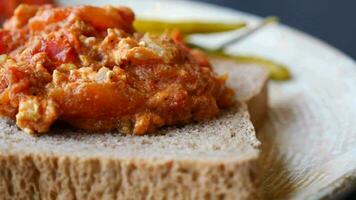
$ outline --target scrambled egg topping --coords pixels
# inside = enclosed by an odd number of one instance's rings
[[[216,75],[204,54],[196,50],[189,49],[178,34],[168,34],[158,35],[136,33],[133,28],[134,15],[131,10],[125,7],[107,7],[101,8],[88,6],[72,7],[35,6],[21,5],[16,9],[13,17],[6,21],[0,32],[0,89],[0,115],[16,120],[18,127],[31,134],[46,133],[57,119],[78,128],[93,131],[108,131],[117,129],[121,132],[140,135],[153,132],[158,128],[167,125],[174,125],[210,119],[216,117],[221,109],[231,106],[234,102],[234,92],[224,85],[226,77]]]

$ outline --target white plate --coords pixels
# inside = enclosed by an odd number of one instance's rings
[[[284,63],[289,66],[294,77],[292,81],[280,83],[272,82],[270,86],[270,112],[268,121],[259,135],[263,143],[263,163],[265,170],[264,182],[266,194],[269,199],[320,199],[327,196],[331,197],[337,191],[346,187],[356,175],[356,65],[354,61],[336,49],[318,40],[296,30],[282,25],[269,27],[228,50],[241,53],[261,55]],[[73,2],[61,0],[62,4],[102,4],[127,5],[133,8],[138,16],[168,19],[200,19],[205,20],[234,21],[241,19],[255,24],[260,18],[248,14],[206,4],[186,1],[138,1],[128,0],[124,1],[106,0],[81,0]],[[198,40],[210,45],[214,45],[214,41],[222,41],[225,37],[218,37],[213,40]]]

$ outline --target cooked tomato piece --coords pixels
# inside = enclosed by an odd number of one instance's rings
[[[41,11],[42,13],[41,15],[37,15],[32,18],[28,25],[29,25],[30,30],[35,32],[38,31],[42,31],[49,25],[64,20],[70,15],[71,11],[70,9],[66,8],[52,8],[51,10],[47,9],[45,9]],[[51,6],[48,6],[46,7],[51,8]]]
[[[65,63],[70,63],[75,61],[76,57],[76,53],[74,49],[68,41],[66,37],[65,36],[61,36],[58,38],[54,37],[50,37],[47,41],[44,41],[44,47],[43,45],[44,50],[50,59],[59,65]]]
[[[63,101],[61,102],[63,113],[63,118],[75,118],[80,119],[91,118],[95,119],[102,118],[106,118],[127,115],[135,112],[135,110],[139,110],[144,104],[144,100],[143,95],[139,94],[132,89],[128,88],[126,84],[104,83],[101,84],[97,83],[87,83],[83,84],[68,84],[66,88],[55,91],[51,94],[58,102]]]
[[[18,82],[24,78],[25,78],[25,73],[17,68],[15,67],[9,67],[8,72],[9,78],[9,82],[13,84],[13,83],[17,83]]]
[[[0,30],[0,54],[2,54],[6,53],[7,49],[6,37],[8,37],[8,32],[4,30]]]
[[[34,4],[38,5],[45,4],[53,3],[53,0],[21,0],[20,2],[24,4]]]
[[[1,15],[0,13],[1,18],[5,18],[10,17],[13,13],[13,12],[17,5],[17,1],[15,0],[1,0],[0,3],[0,11]]]
[[[104,9],[96,7],[88,6],[83,6],[76,9],[79,14],[79,15],[84,21],[89,23],[96,28],[101,30],[105,30],[109,28],[117,28],[122,29],[128,32],[133,32],[132,23],[134,19],[134,15],[132,11],[131,10],[124,7],[117,9],[112,8]]]
[[[53,0],[0,0],[0,19],[2,18],[4,19],[10,17],[13,13],[13,12],[18,5],[21,4],[39,5],[44,4],[49,4],[53,3]]]

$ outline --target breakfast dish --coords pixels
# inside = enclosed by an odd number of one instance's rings
[[[89,122],[89,126],[82,128],[73,119],[67,120],[60,115],[40,137],[31,137],[16,125],[16,116],[0,119],[0,191],[3,199],[155,199],[261,199],[291,200],[312,199],[334,199],[334,195],[346,189],[356,178],[356,125],[353,121],[356,117],[355,97],[356,93],[356,65],[354,61],[333,48],[316,39],[283,25],[272,25],[235,45],[230,45],[224,53],[214,51],[220,44],[231,40],[230,33],[206,36],[200,35],[192,37],[188,34],[199,32],[220,32],[214,26],[224,24],[221,28],[253,26],[264,21],[255,16],[205,4],[187,1],[145,1],[121,0],[120,3],[133,9],[142,23],[164,23],[164,27],[184,26],[184,43],[182,35],[169,31],[159,38],[166,37],[185,50],[184,54],[189,56],[188,64],[198,63],[211,66],[212,78],[223,80],[220,86],[227,89],[234,103],[226,107],[220,107],[217,115],[209,119],[188,121],[167,126],[148,128],[144,135],[125,134],[134,132],[135,117],[129,119],[129,131],[121,130],[122,126],[100,125],[98,129],[92,129],[98,120]],[[116,9],[107,7],[100,17],[93,17],[93,11],[103,10],[92,7],[85,7],[90,10],[84,13],[84,18],[95,25],[97,32],[105,32],[106,27],[96,23],[106,19],[105,14]],[[58,5],[68,6],[81,5],[90,4],[100,6],[118,3],[110,0],[90,0],[67,1],[57,0]],[[144,26],[139,34],[127,26],[114,23],[118,16],[103,23],[118,26],[126,33],[133,34],[133,39],[139,41],[152,26]],[[204,50],[213,49],[212,53],[220,55],[209,60],[201,52],[187,48],[185,41]],[[1,33],[2,51],[14,43],[7,40],[7,34]],[[21,56],[2,56],[0,61],[22,60]],[[82,63],[76,48],[74,56],[77,61],[72,63],[77,69]],[[119,12],[125,16],[131,15],[127,8],[119,8]],[[205,29],[187,24],[207,24]],[[39,131],[29,129],[28,132],[39,135]],[[72,51],[65,51],[59,55],[70,55]],[[62,125],[56,122],[64,122],[73,126]],[[2,88],[9,83],[2,81]],[[13,41],[21,43],[19,37]],[[101,70],[100,65],[93,72]],[[58,67],[54,61],[51,66]],[[4,108],[13,108],[5,104]],[[161,34],[162,30],[154,28]],[[244,22],[234,24],[229,22]],[[227,80],[223,74],[228,74]],[[113,119],[117,122],[122,119]],[[268,77],[272,80],[269,84]]]
[[[229,200],[253,200],[260,199],[262,191],[261,169],[258,160],[260,153],[260,143],[256,138],[246,105],[256,100],[265,105],[266,95],[263,91],[267,83],[268,73],[262,68],[255,66],[235,66],[231,70],[236,80],[244,80],[244,82],[234,81],[230,86],[241,92],[237,98],[244,102],[221,113],[220,117],[201,123],[187,125],[183,127],[172,127],[161,129],[153,134],[141,136],[119,134],[115,133],[93,134],[83,131],[74,131],[69,128],[64,129],[55,128],[46,135],[39,137],[32,137],[18,130],[11,121],[0,121],[0,167],[2,171],[0,175],[1,184],[0,193],[7,199],[25,199],[29,196],[41,199],[178,199],[216,199],[221,198]],[[227,64],[214,61],[214,68]],[[249,107],[250,112],[258,111],[260,107]],[[261,85],[253,84],[260,81]]]
[[[130,8],[109,6],[104,8],[89,6],[65,7],[20,5],[1,30],[1,76],[0,114],[10,120],[0,120],[0,167],[1,193],[4,198],[13,199],[33,198],[42,199],[203,199],[211,198],[251,200],[261,198],[261,172],[258,160],[260,153],[260,143],[256,138],[254,126],[260,126],[267,113],[267,85],[269,74],[265,69],[255,65],[238,65],[215,59],[213,65],[203,52],[188,47],[180,33],[175,31],[161,34],[137,33],[132,26],[134,15]],[[56,120],[72,125],[49,129]],[[48,133],[39,137],[30,137],[25,132],[35,135]],[[233,77],[227,86],[227,72]],[[163,128],[157,129],[166,125],[183,125]]]

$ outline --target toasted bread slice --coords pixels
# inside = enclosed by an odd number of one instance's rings
[[[202,123],[188,125],[183,127],[171,127],[164,129],[153,135],[145,136],[130,136],[118,134],[92,134],[57,128],[49,135],[38,137],[32,137],[18,130],[14,124],[5,120],[0,120],[0,193],[3,199],[123,199],[199,199],[254,200],[260,198],[260,180],[258,162],[260,142],[256,139],[254,130],[246,106],[243,102],[237,106],[221,114],[220,118]],[[238,98],[251,104],[253,98],[257,98],[264,89],[257,89],[249,85],[256,82],[246,80],[258,80],[265,77],[246,77],[255,76],[260,73],[249,73],[235,69],[231,68],[229,84],[238,90]],[[251,92],[249,88],[260,92]],[[240,80],[240,75],[247,79]],[[243,93],[250,96],[244,98]]]

